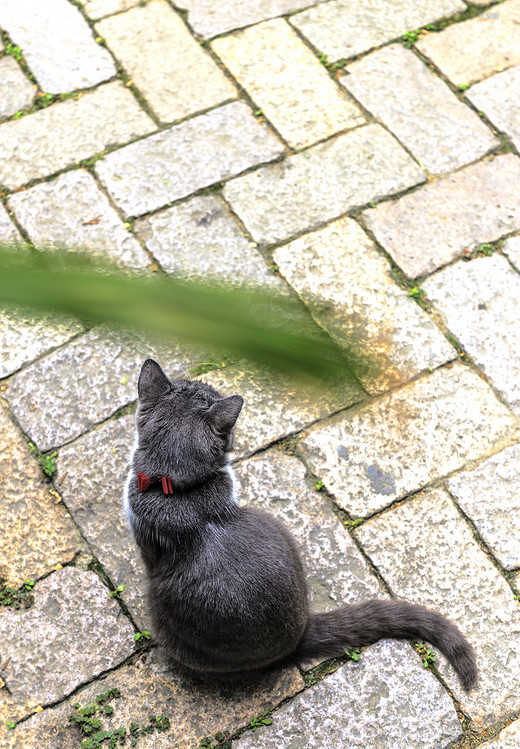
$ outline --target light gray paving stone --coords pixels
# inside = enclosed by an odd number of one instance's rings
[[[507,583],[493,564],[480,549],[470,529],[444,491],[438,490],[422,494],[369,521],[357,530],[361,544],[395,594],[426,605],[439,611],[457,624],[475,648],[480,674],[479,686],[468,695],[463,692],[451,667],[439,655],[439,668],[460,701],[463,711],[471,717],[478,728],[504,720],[517,712],[520,705],[520,684],[518,678],[520,663],[520,607]]]
[[[128,232],[119,216],[97,185],[92,175],[84,170],[69,171],[49,182],[42,183],[26,191],[13,195],[9,200],[9,205],[32,240],[39,249],[66,248],[85,251],[92,255],[112,260],[119,265],[134,268],[150,267],[150,259],[134,236]]]
[[[188,21],[196,33],[205,37],[210,37],[247,26],[316,4],[319,0],[256,0],[250,0],[246,3],[241,0],[179,0],[178,7],[188,10]]]
[[[381,642],[363,652],[358,664],[349,663],[275,712],[272,724],[255,732],[246,732],[236,743],[237,749],[252,749],[257,747],[283,749],[334,747],[347,746],[351,749],[387,749],[391,746],[401,749],[441,749],[462,733],[452,701],[440,685],[421,665],[419,660],[406,643]]]
[[[502,245],[502,249],[519,271],[520,269],[520,235],[508,238]]]
[[[306,478],[306,469],[296,457],[271,449],[257,457],[241,462],[235,466],[238,502],[242,505],[268,510],[285,522],[300,544],[308,582],[311,610],[316,611],[332,610],[343,603],[350,603],[362,600],[385,597],[382,587],[370,571],[339,517],[335,514],[326,498],[313,489],[310,480]]]
[[[314,474],[322,480],[343,508],[357,516],[367,516],[381,509],[397,499],[418,490],[433,480],[464,466],[467,461],[483,456],[494,445],[504,444],[518,433],[518,426],[506,407],[497,401],[490,388],[471,370],[458,363],[449,368],[444,368],[357,409],[336,416],[314,428],[298,445]]]
[[[129,656],[134,650],[133,628],[121,612],[120,608],[95,573],[68,567],[49,576],[34,586],[34,605],[29,610],[4,608],[0,616],[0,631],[2,638],[2,651],[3,673],[12,695],[32,706],[54,702],[100,673],[117,665]]]
[[[492,741],[485,744],[486,749],[516,749],[520,744],[520,720],[515,721],[501,731],[498,736]]]
[[[509,0],[498,6],[494,6],[479,16],[461,23],[452,25],[440,32],[430,34],[419,40],[416,46],[424,54],[431,59],[455,85],[466,85],[482,79],[507,67],[520,64],[520,0]]]
[[[36,92],[35,87],[24,75],[15,60],[10,56],[6,56],[0,60],[0,117],[8,117],[14,114],[18,111],[30,107],[34,99]]]
[[[118,145],[155,130],[155,124],[140,108],[129,90],[118,81],[106,84],[89,93],[58,103],[17,120],[0,124],[0,183],[10,188],[15,188],[32,179],[48,176],[63,168],[101,152],[109,146]]]
[[[189,32],[179,15],[163,0],[152,0],[148,4],[111,17],[97,24],[96,29],[132,79],[158,117],[164,122],[170,122],[237,97],[236,88]]]
[[[515,411],[520,414],[520,332],[518,328],[518,317],[520,310],[520,276],[510,266],[506,259],[498,255],[476,259],[470,263],[459,263],[448,267],[426,281],[423,288],[442,314],[450,331],[455,335]]]
[[[140,628],[150,630],[150,622],[146,607],[146,578],[144,566],[127,524],[122,505],[123,488],[126,478],[129,455],[134,441],[134,414],[129,414],[118,419],[112,420],[78,439],[60,450],[57,465],[58,470],[56,484],[64,501],[78,526],[115,586],[125,585],[121,597]]]
[[[367,210],[363,215],[369,227],[407,276],[414,277],[430,273],[463,253],[474,249],[482,243],[491,242],[510,232],[520,228],[520,159],[512,154],[506,154],[467,167],[452,175],[430,184],[393,202],[385,202],[373,209]]]
[[[340,58],[350,58],[402,35],[406,32],[420,27],[444,17],[466,10],[466,6],[458,0],[419,0],[411,4],[405,0],[397,0],[391,3],[374,0],[363,0],[353,3],[348,0],[333,0],[293,16],[291,21],[311,42],[315,46],[333,60]]]
[[[307,425],[334,411],[363,399],[364,394],[353,386],[347,386],[340,393],[307,391],[302,387],[297,387],[293,383],[284,381],[279,375],[275,376],[266,372],[232,368],[225,368],[207,373],[200,378],[227,396],[240,393],[244,399],[244,405],[237,423],[234,450],[234,457],[244,457],[269,444],[274,441],[300,430]]]
[[[348,74],[339,81],[377,118],[385,124],[413,154],[424,167],[434,174],[449,173],[482,156],[500,143],[476,114],[461,102],[457,98],[443,81],[431,72],[416,55],[398,43],[379,50],[348,67]]]
[[[82,0],[83,7],[86,13],[91,19],[96,20],[112,14],[127,10],[139,4],[140,0]]]
[[[498,560],[507,569],[520,568],[520,447],[516,445],[503,451],[483,463],[472,471],[465,471],[451,478],[447,484],[450,491],[463,511],[475,524],[479,532]]]
[[[96,164],[96,171],[116,201],[128,214],[139,215],[163,206],[172,201],[237,174],[256,164],[274,159],[283,152],[283,147],[267,128],[256,120],[244,102],[233,102],[114,152]]]
[[[215,278],[224,278],[228,281],[237,283],[252,282],[279,288],[283,287],[283,282],[271,272],[253,243],[245,237],[236,220],[222,199],[214,194],[196,197],[136,222],[134,227],[152,254],[168,273],[185,276],[198,275]]]
[[[511,138],[516,147],[520,150],[520,65],[494,75],[488,79],[472,86],[466,93],[467,98],[480,110],[484,112],[493,124]]]
[[[23,241],[19,232],[9,217],[9,215],[3,205],[0,203],[0,241],[8,243],[19,244]]]
[[[225,185],[224,194],[253,236],[255,241],[273,243],[290,237],[298,232],[337,217],[353,207],[364,205],[375,198],[394,193],[425,181],[426,177],[424,173],[392,136],[377,124],[362,127],[289,157],[280,163],[252,172]]]
[[[116,75],[116,70],[109,52],[96,43],[91,31],[78,9],[65,0],[3,0],[0,6],[0,24],[10,35],[14,43],[20,46],[28,64],[43,90],[55,93],[66,92],[95,85]]]
[[[42,451],[64,444],[106,419],[119,409],[135,400],[138,372],[143,360],[150,357],[164,361],[167,374],[181,376],[183,367],[189,367],[188,361],[178,348],[166,349],[148,344],[130,333],[102,325],[37,361],[13,377],[9,383],[5,395],[24,430]]]
[[[291,147],[298,149],[330,136],[339,131],[349,129],[365,122],[363,113],[350,97],[339,89],[315,56],[284,19],[275,19],[223,38],[216,39],[212,46],[224,63]]]
[[[355,221],[349,218],[343,218],[318,231],[305,235],[276,250],[273,257],[281,272],[306,303],[314,317],[341,345],[357,344],[370,353],[377,365],[378,372],[369,374],[362,384],[373,393],[405,382],[426,369],[434,368],[447,361],[456,358],[457,354],[428,316],[391,277],[389,264],[376,250],[373,243]]]

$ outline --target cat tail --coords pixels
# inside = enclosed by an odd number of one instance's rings
[[[372,644],[383,638],[412,639],[426,641],[439,650],[453,666],[465,691],[471,690],[477,683],[478,671],[473,648],[455,625],[443,616],[422,606],[399,600],[386,601],[382,600],[372,600],[360,604],[346,605],[335,611],[310,615],[304,634],[294,655],[297,662],[317,658],[329,658],[343,655],[346,650]]]

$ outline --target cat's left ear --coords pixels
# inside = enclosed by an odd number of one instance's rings
[[[170,382],[157,362],[151,359],[147,359],[142,366],[138,381],[138,392],[139,400],[144,401],[151,401],[156,400],[161,396],[167,393],[170,388]]]
[[[243,398],[237,394],[220,400],[214,403],[208,410],[208,417],[213,426],[222,434],[229,433],[235,424],[238,417],[243,406]]]

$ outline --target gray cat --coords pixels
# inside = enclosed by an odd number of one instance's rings
[[[187,672],[221,680],[254,678],[267,669],[315,658],[341,656],[345,650],[371,644],[385,637],[426,640],[440,650],[454,667],[465,690],[476,685],[477,668],[472,647],[454,624],[440,615],[421,606],[398,600],[376,600],[345,606],[331,613],[309,614],[305,579],[297,543],[287,528],[270,513],[238,506],[228,454],[232,448],[234,427],[244,402],[240,395],[223,398],[213,387],[198,381],[170,381],[157,363],[149,359],[143,363],[138,383],[137,438],[125,491],[125,506],[129,523],[145,564],[149,581],[148,594],[154,634],[171,661]]]

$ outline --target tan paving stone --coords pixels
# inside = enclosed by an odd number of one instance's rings
[[[493,73],[514,65],[520,64],[520,0],[509,0],[502,4],[494,6],[476,18],[452,25],[440,32],[427,35],[416,44],[417,48],[434,62],[447,77],[456,85],[466,85],[480,80]]]
[[[127,10],[139,4],[140,0],[82,0],[83,7],[86,13],[91,19],[96,20],[112,14]]]
[[[492,123],[511,138],[516,147],[520,151],[520,65],[494,75],[490,78],[472,86],[466,93],[467,98],[481,111],[483,111]]]
[[[108,147],[126,142],[137,136],[152,132],[155,128],[154,123],[140,108],[130,92],[119,81],[107,84],[77,98],[58,103],[17,120],[0,125],[0,183],[10,188],[15,188],[32,179],[47,176],[82,159],[88,158]]]
[[[237,96],[236,88],[206,52],[191,35],[181,19],[164,0],[152,0],[148,4],[111,17],[97,24],[96,28],[159,118],[164,122],[170,122],[211,107]]]
[[[483,123],[478,116],[460,101],[443,81],[431,72],[415,54],[401,45],[397,44],[383,48],[348,66],[348,75],[340,79],[342,84],[377,118],[385,124],[413,154],[424,167],[434,174],[449,173],[482,156],[498,145],[499,141]]]
[[[504,443],[518,433],[518,426],[506,407],[497,400],[488,386],[471,370],[457,363],[450,368],[445,368],[349,412],[335,416],[314,428],[298,445],[314,474],[321,479],[343,508],[357,516],[366,516],[381,509],[397,499],[418,490],[433,480],[464,466],[466,462],[484,455],[492,446]]]
[[[269,243],[280,241],[339,216],[351,208],[363,205],[376,198],[394,193],[425,181],[426,175],[391,135],[378,124],[362,127],[312,147],[281,162],[248,174],[227,184],[224,189],[224,195],[251,233],[255,241]]]
[[[378,0],[361,0],[355,3],[348,0],[333,0],[295,15],[290,21],[320,50],[332,60],[352,57],[400,36],[406,32],[420,27],[446,16],[450,16],[466,10],[466,6],[458,0],[417,0],[412,3],[402,0],[395,0],[391,3]]]
[[[369,227],[407,276],[414,277],[429,273],[449,262],[467,250],[471,251],[481,244],[493,241],[510,232],[520,228],[520,159],[513,154],[505,154],[467,167],[452,175],[430,184],[395,201],[383,203],[363,214]]]
[[[0,538],[0,579],[5,579],[9,586],[18,588],[25,579],[36,579],[53,569],[56,564],[69,562],[84,545],[74,524],[62,503],[58,503],[55,495],[50,492],[53,486],[42,482],[42,474],[35,457],[30,454],[28,443],[10,419],[6,408],[0,403],[0,524],[2,531]]]
[[[373,243],[354,220],[345,217],[320,230],[303,236],[275,251],[273,257],[281,272],[309,307],[316,320],[341,344],[347,345],[354,341],[370,352],[380,371],[367,377],[363,384],[374,393],[405,382],[428,368],[434,368],[447,361],[456,358],[456,352],[427,315],[391,277],[389,264],[376,250]]]
[[[501,731],[498,736],[492,741],[485,744],[486,749],[516,749],[520,744],[520,720],[515,721]]]
[[[340,90],[314,55],[284,19],[275,19],[223,38],[216,39],[212,45],[218,55],[285,140],[294,148],[302,148],[342,130],[348,129],[365,122],[365,117],[351,98]]]
[[[453,672],[441,655],[438,659],[440,669],[458,698],[465,713],[470,715],[476,726],[481,727],[504,720],[516,713],[520,706],[520,683],[518,679],[520,664],[520,606],[514,599],[510,587],[493,564],[480,549],[470,529],[443,490],[422,494],[369,521],[356,531],[363,547],[395,594],[426,605],[443,613],[458,625],[475,648],[480,672],[479,686],[468,695],[463,692]]]
[[[0,117],[8,117],[23,109],[30,107],[36,94],[35,86],[25,77],[15,60],[9,56],[0,59]]]

